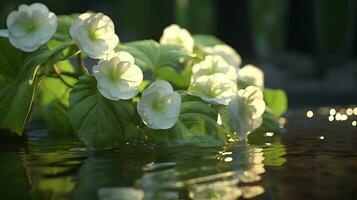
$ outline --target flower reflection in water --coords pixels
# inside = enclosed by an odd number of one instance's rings
[[[5,168],[11,169],[22,177],[6,184],[10,187],[14,187],[19,184],[24,185],[23,192],[17,193],[14,189],[12,199],[86,199],[116,200],[181,199],[223,199],[252,198],[262,194],[269,189],[262,186],[262,174],[266,172],[265,166],[281,166],[285,161],[283,157],[286,151],[277,134],[266,138],[262,141],[256,139],[254,133],[250,136],[251,144],[243,143],[231,146],[217,147],[200,147],[190,146],[168,147],[137,146],[127,145],[119,149],[93,151],[86,149],[76,140],[47,139],[40,133],[32,133],[26,147],[18,157],[13,158],[14,162],[3,156],[3,164]],[[25,167],[19,170],[11,166],[16,165]],[[265,142],[270,142],[271,146],[266,146]]]
[[[262,199],[310,199],[314,196],[318,199],[353,199],[355,192],[355,175],[349,172],[357,170],[355,149],[357,117],[354,113],[356,106],[352,105],[344,108],[338,107],[324,107],[320,109],[311,109],[314,113],[314,118],[306,118],[306,110],[302,110],[295,115],[281,118],[281,122],[287,126],[287,132],[283,134],[276,132],[253,133],[248,136],[250,145],[242,143],[234,146],[218,147],[201,147],[183,146],[179,147],[139,146],[126,145],[119,149],[92,151],[83,148],[82,144],[74,138],[70,139],[51,138],[44,132],[33,131],[28,134],[29,140],[17,145],[7,142],[1,144],[0,161],[3,169],[0,173],[1,183],[0,191],[5,199],[76,199],[80,200],[103,199],[170,199],[239,199],[255,198]],[[348,121],[328,121],[329,116],[336,117],[337,113],[348,115]],[[343,187],[336,187],[336,183],[350,183]]]
[[[243,144],[235,147],[226,147],[222,150],[218,150],[218,155],[217,150],[209,149],[205,151],[189,149],[189,152],[196,152],[190,155],[186,155],[182,152],[176,151],[171,152],[175,157],[175,162],[151,162],[143,167],[144,174],[134,183],[134,187],[130,188],[126,187],[103,187],[98,190],[98,197],[103,200],[126,199],[130,196],[130,199],[144,200],[155,199],[214,199],[233,200],[239,197],[248,198],[252,198],[263,193],[265,189],[258,184],[253,184],[261,179],[261,174],[265,172],[263,161],[264,157],[262,148],[251,146],[247,144]]]
[[[20,184],[24,186],[18,194],[15,190],[6,191],[12,193],[11,199],[84,199],[119,200],[178,199],[223,199],[252,198],[262,194],[269,189],[262,186],[262,174],[266,172],[265,166],[280,166],[286,161],[283,157],[286,151],[285,147],[280,142],[280,138],[275,134],[261,141],[256,139],[254,133],[250,136],[251,144],[243,143],[231,146],[217,147],[199,147],[191,146],[169,147],[135,146],[127,145],[119,149],[92,151],[86,149],[76,140],[44,139],[42,133],[32,133],[26,147],[18,157],[13,157],[14,162],[3,156],[3,167],[13,171],[20,177],[12,182],[7,182],[8,188],[15,187]],[[16,165],[25,167],[19,169],[12,167]],[[265,145],[266,141],[272,144],[269,146]]]

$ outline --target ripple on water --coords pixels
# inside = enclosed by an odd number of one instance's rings
[[[357,137],[356,128],[352,126],[350,120],[356,120],[350,110],[346,109],[347,120],[332,123],[329,119],[330,113],[335,114],[342,111],[337,107],[334,112],[329,108],[316,110],[308,109],[315,114],[310,118],[306,118],[306,110],[288,113],[284,121],[286,129],[285,133],[264,133],[259,136],[252,134],[250,138],[250,144],[243,143],[234,146],[216,147],[197,147],[193,146],[167,147],[138,146],[126,145],[121,148],[99,151],[94,151],[86,148],[75,138],[50,138],[42,131],[36,131],[29,133],[29,140],[18,144],[4,143],[0,156],[0,161],[2,168],[0,175],[0,190],[3,196],[9,199],[132,199],[248,199],[352,199],[357,196],[356,192],[357,178]]]

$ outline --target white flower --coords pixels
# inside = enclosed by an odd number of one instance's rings
[[[253,85],[262,88],[264,88],[264,72],[260,69],[257,67],[253,65],[246,65],[240,69],[238,75],[239,73],[239,79],[243,81],[244,81],[250,85]]]
[[[135,60],[133,56],[129,53],[124,51],[120,51],[116,52],[114,51],[113,51],[109,52],[110,53],[104,55],[101,59],[102,60],[110,60],[115,57],[119,57],[122,60],[129,61],[127,62],[134,63],[135,61]]]
[[[15,47],[24,51],[28,52],[32,52],[38,49],[42,45],[48,42],[55,32],[57,28],[57,17],[53,12],[49,12],[48,8],[44,5],[40,3],[34,3],[30,5],[21,4],[17,10],[12,12],[8,15],[6,23],[8,30],[8,37],[11,44]]]
[[[263,94],[260,88],[253,86],[249,86],[243,90],[239,90],[229,103],[228,108],[228,112],[229,124],[231,127],[238,135],[241,140],[246,140],[247,135],[252,131],[259,127],[262,122],[262,116],[265,110],[265,103],[263,99]]]
[[[226,77],[225,75],[219,73],[214,75],[206,76],[201,76],[194,81],[191,85],[188,90],[191,95],[197,96],[201,98],[205,101],[214,104],[218,104],[227,105],[229,102],[232,96],[234,96],[237,91],[237,84]]]
[[[231,65],[236,67],[238,70],[241,64],[241,58],[239,54],[231,47],[225,44],[219,44],[212,47],[205,47],[204,50],[207,53],[211,55],[216,55],[220,56]]]
[[[176,92],[174,92],[172,87],[167,81],[159,80],[152,83],[143,93],[141,97],[141,100],[138,104],[137,109],[140,116],[144,123],[149,127],[153,129],[168,129],[172,127],[176,122],[178,118],[180,112],[181,104],[181,96]]]
[[[237,74],[237,69],[233,66],[228,64],[222,57],[217,55],[213,56],[211,55],[207,55],[204,60],[196,64],[192,67],[192,72],[191,81],[195,80],[201,76],[207,75],[207,76],[215,74],[220,73],[224,74],[227,78],[235,82],[237,81],[238,73]]]
[[[186,49],[188,52],[192,52],[193,50],[194,45],[194,41],[191,35],[186,29],[182,28],[175,24],[172,24],[164,29],[162,37],[160,39],[160,44],[174,44],[179,45]]]
[[[93,73],[97,81],[97,86],[100,93],[105,97],[111,100],[125,99],[129,99],[137,95],[138,91],[138,87],[143,79],[143,74],[141,70],[138,66],[134,64],[134,59],[129,53],[125,52],[117,52],[111,59],[99,61],[97,65],[93,66]]]
[[[107,16],[101,13],[85,13],[81,14],[71,27],[70,30],[70,34],[77,44],[81,50],[83,50],[89,56],[93,58],[100,58],[113,51],[119,42],[119,38],[115,33],[115,28],[113,23],[111,19]]]

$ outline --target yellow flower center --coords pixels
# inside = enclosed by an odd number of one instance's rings
[[[155,110],[159,111],[164,107],[162,106],[166,104],[169,103],[170,99],[171,98],[166,97],[159,99],[155,99],[157,100],[153,101],[152,106]]]
[[[90,39],[95,40],[97,40],[98,39],[100,35],[99,31],[98,31],[94,29],[95,30],[91,30],[90,29],[89,34]]]

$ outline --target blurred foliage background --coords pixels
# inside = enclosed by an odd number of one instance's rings
[[[117,32],[122,42],[152,38],[158,40],[164,28],[169,24],[176,23],[186,28],[194,34],[213,34],[232,46],[241,54],[244,64],[250,63],[260,66],[266,73],[266,86],[271,87],[282,87],[287,90],[292,106],[339,104],[345,104],[356,103],[357,79],[357,40],[355,40],[356,10],[356,0],[350,0],[253,0],[151,0],[105,0],[101,1],[89,0],[78,0],[74,1],[64,0],[0,0],[0,28],[6,28],[6,16],[22,3],[42,2],[58,15],[84,12],[90,10],[96,12],[102,12],[111,17],[116,25]],[[305,98],[300,98],[302,94]]]

